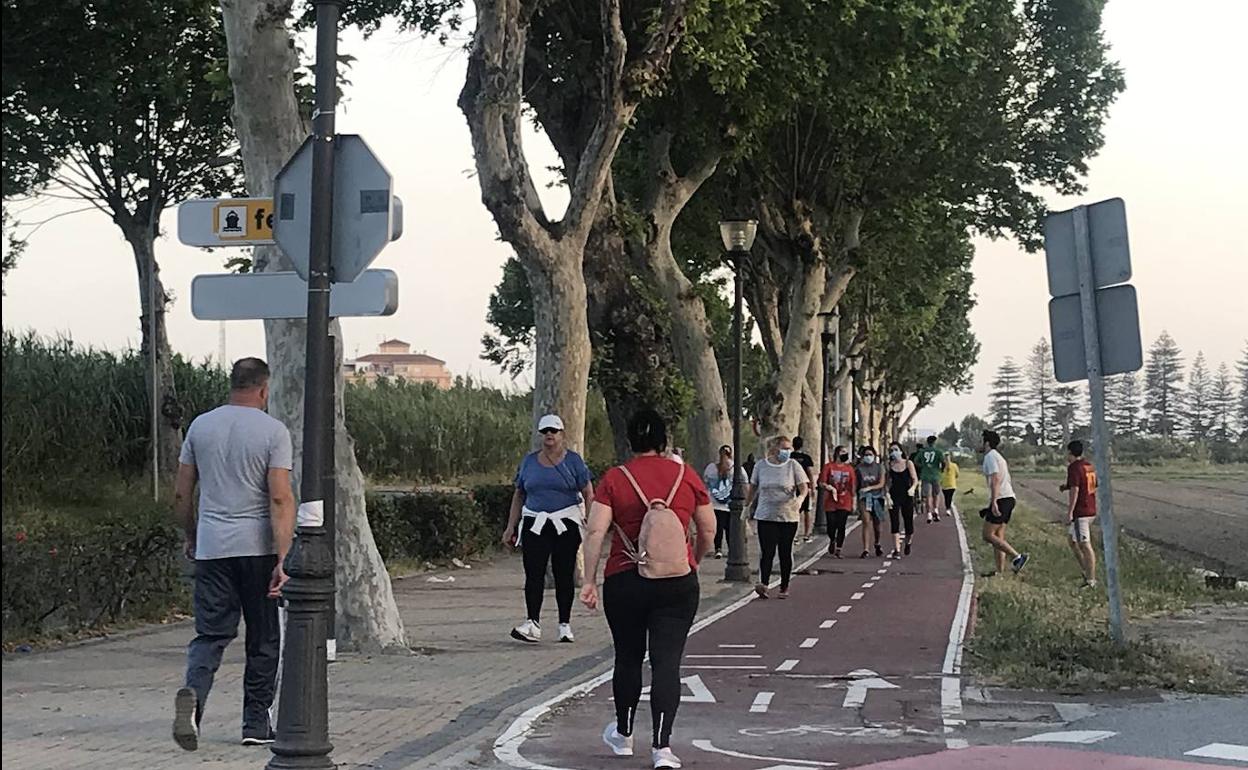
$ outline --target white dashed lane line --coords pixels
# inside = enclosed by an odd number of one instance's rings
[[[753,649],[757,646],[754,644],[719,644],[717,648],[724,649]]]
[[[874,582],[869,582],[862,584],[861,588],[865,589],[869,589],[873,587],[875,584]]]
[[[838,607],[836,611],[839,614],[847,613],[852,609],[852,605],[843,605]]]
[[[766,713],[774,696],[774,692],[759,692],[750,708],[750,713]]]
[[[881,576],[887,573],[888,569],[879,569],[876,574]]]
[[[800,661],[796,659],[788,659],[777,667],[776,671],[783,672],[792,671],[797,666]]]
[[[851,600],[856,601],[864,598],[865,594],[861,592],[856,592],[851,596]]]
[[[838,622],[834,619],[830,619],[828,620],[824,620],[820,625],[820,629],[830,629]]]
[[[756,654],[690,654],[683,656],[687,659],[759,659],[763,656]]]
[[[820,640],[817,638],[812,637],[810,638],[806,638],[798,647],[805,649],[809,649],[815,647]]]

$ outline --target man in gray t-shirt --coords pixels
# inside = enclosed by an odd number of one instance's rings
[[[188,647],[186,682],[175,697],[174,739],[183,749],[196,750],[203,708],[225,649],[237,635],[240,614],[246,622],[246,657],[242,730],[243,745],[259,745],[273,742],[269,713],[275,694],[280,638],[276,600],[286,579],[282,564],[293,538],[295,506],[290,477],[293,451],[290,435],[284,425],[264,411],[267,405],[269,369],[261,359],[245,358],[233,365],[229,403],[197,417],[190,426],[182,448],[175,495],[175,510],[185,530],[187,556],[196,560],[193,603],[197,634]],[[198,483],[198,516],[193,495]]]

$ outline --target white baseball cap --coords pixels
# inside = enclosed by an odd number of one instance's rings
[[[563,432],[564,426],[562,419],[557,415],[549,414],[542,417],[538,424],[538,432],[549,428],[553,428]]]

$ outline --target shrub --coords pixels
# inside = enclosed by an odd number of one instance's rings
[[[165,512],[153,509],[96,511],[93,515],[41,514],[6,516],[3,526],[3,637],[5,642],[57,632],[74,632],[127,621],[159,619],[188,602],[182,567],[181,534]]]
[[[407,558],[425,561],[467,556],[487,546],[492,541],[492,534],[487,528],[484,515],[469,493],[462,492],[417,492],[413,493],[370,493],[367,498],[368,519],[383,559]]]
[[[499,538],[506,525],[510,514],[510,506],[514,490],[514,486],[510,484],[487,484],[475,486],[471,493],[474,501],[482,514],[484,525],[487,531],[495,533]]]

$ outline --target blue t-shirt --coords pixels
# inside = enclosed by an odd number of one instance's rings
[[[515,485],[525,496],[524,506],[535,512],[554,512],[581,503],[581,490],[592,481],[592,475],[582,457],[569,449],[558,466],[551,467],[544,465],[539,461],[537,452],[527,454],[522,461],[515,477]]]

